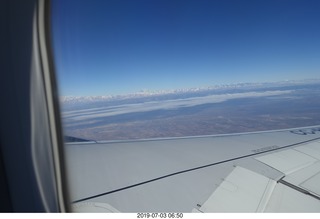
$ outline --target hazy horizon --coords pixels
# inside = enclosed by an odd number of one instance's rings
[[[275,85],[280,83],[290,85],[288,84],[301,83],[319,83],[320,81],[320,77],[318,78],[306,78],[299,80],[290,80],[272,81],[250,82],[242,82],[226,84],[205,85],[197,87],[187,87],[172,89],[165,89],[161,90],[151,89],[146,89],[140,88],[142,89],[138,90],[128,93],[106,94],[94,95],[60,95],[60,98],[67,97],[103,97],[101,96],[108,97],[119,97],[132,95],[147,94],[160,94],[158,95],[165,94],[163,95],[168,94],[173,92],[177,92],[198,91],[212,89],[223,89],[228,87],[237,86],[243,85],[244,87],[247,86],[258,85],[262,86],[267,84],[271,84]]]

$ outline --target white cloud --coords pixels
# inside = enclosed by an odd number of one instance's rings
[[[61,115],[66,122],[71,121],[78,121],[94,119],[113,116],[126,114],[131,113],[145,112],[157,110],[165,110],[176,109],[184,107],[191,107],[204,104],[209,104],[222,102],[233,99],[256,97],[277,96],[291,93],[293,90],[279,91],[249,92],[228,94],[212,95],[200,97],[196,97],[180,99],[169,100],[159,101],[155,101],[140,103],[130,104],[126,104],[115,106],[102,107],[93,109],[81,110],[76,110],[65,112]]]

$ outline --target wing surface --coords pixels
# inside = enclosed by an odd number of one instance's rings
[[[212,136],[125,141],[76,143],[66,144],[67,169],[69,178],[71,200],[76,211],[81,211],[81,206],[104,206],[110,212],[253,212],[320,212],[320,139],[320,127],[309,127],[305,128],[275,131]]]

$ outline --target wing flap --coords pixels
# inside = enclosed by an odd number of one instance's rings
[[[256,158],[258,160],[284,173],[286,175],[282,180],[291,184],[292,185],[304,190],[307,194],[308,192],[317,196],[320,196],[320,189],[318,185],[320,185],[320,142],[310,142],[310,143],[297,147],[293,149],[289,149],[284,151],[277,152]]]
[[[280,212],[284,213],[291,212],[319,212],[320,208],[320,204],[319,200],[300,192],[281,183],[278,183],[274,190],[274,191],[269,201],[265,210],[265,212],[275,212],[273,213]]]
[[[318,161],[314,158],[293,149],[288,149],[286,150],[269,154],[255,158],[257,160],[273,168],[278,170],[286,175],[296,171],[312,164]]]
[[[276,184],[276,181],[270,179],[262,175],[256,173],[247,169],[237,166],[220,185],[217,189],[202,206],[199,210],[202,212],[252,212],[263,211],[269,199]]]
[[[318,196],[320,196],[320,186],[319,188],[320,182],[320,172],[318,172],[318,173],[314,175],[309,179],[302,183],[301,186],[302,187],[315,194]]]

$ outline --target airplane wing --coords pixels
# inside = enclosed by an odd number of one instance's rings
[[[320,127],[307,127],[307,128],[239,134],[210,136],[129,141],[93,142],[70,143],[66,144],[66,157],[70,195],[74,211],[144,212],[320,212]]]

